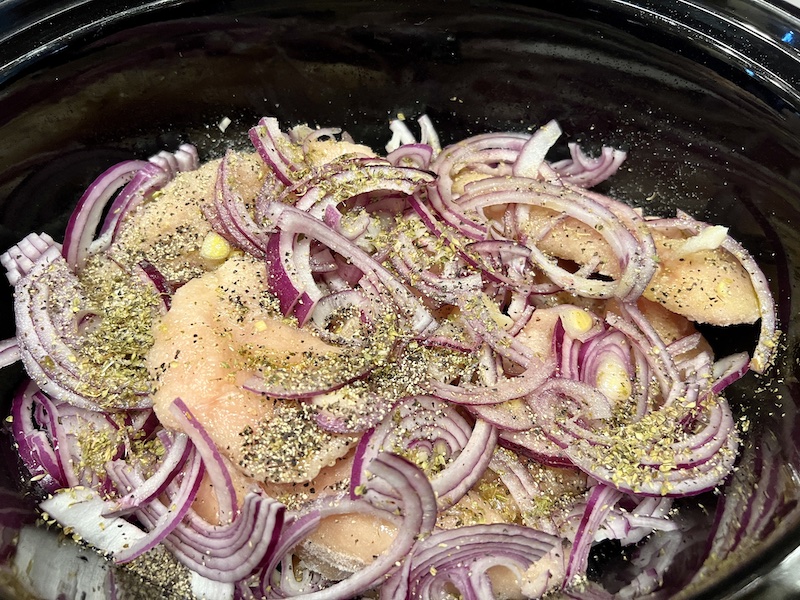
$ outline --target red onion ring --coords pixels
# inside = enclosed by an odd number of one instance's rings
[[[178,472],[184,469],[186,463],[190,461],[190,453],[194,449],[185,433],[177,433],[172,440],[167,451],[152,476],[143,483],[123,496],[104,512],[104,516],[108,517],[125,515],[133,512],[142,505],[147,503],[163,493],[170,481],[175,478]]]
[[[195,450],[191,448],[186,457],[187,464],[182,473],[182,478],[176,493],[170,495],[170,504],[156,520],[146,523],[148,531],[147,535],[133,543],[113,552],[114,561],[119,564],[129,562],[141,556],[149,550],[164,542],[166,537],[177,527],[191,508],[191,504],[199,490],[203,471],[203,464]],[[121,471],[115,472],[112,468],[109,472],[113,479],[117,474],[117,485],[123,489],[129,489],[134,481],[123,476]],[[141,504],[136,514],[143,522]],[[141,495],[149,494],[148,490]],[[111,514],[118,512],[112,509]]]
[[[364,482],[372,461],[383,452],[396,452],[396,446],[401,446],[404,452],[424,447],[431,460],[437,449],[446,451],[446,467],[429,478],[440,509],[453,505],[475,484],[488,465],[496,446],[497,432],[491,425],[479,420],[472,427],[453,407],[432,398],[418,397],[401,402],[392,415],[386,418],[373,430],[364,435],[358,445],[354,459],[350,483],[351,497],[356,497],[356,491]]]
[[[228,151],[220,162],[217,172],[213,204],[204,205],[203,210],[206,217],[212,225],[213,229],[232,244],[257,258],[262,258],[266,257],[265,231],[257,225],[249,213],[242,198],[233,191],[230,180],[230,161],[234,155],[232,151]]]
[[[284,233],[289,232],[294,236],[301,234],[312,237],[321,242],[335,252],[347,258],[362,270],[366,280],[377,289],[386,291],[389,298],[401,313],[408,317],[413,331],[419,333],[428,331],[435,326],[435,320],[414,296],[390,273],[365,252],[356,246],[349,240],[326,227],[323,223],[304,212],[287,205],[273,202],[268,205],[269,220],[274,227]]]
[[[11,286],[16,285],[19,280],[30,272],[34,265],[51,246],[60,246],[46,233],[37,234],[31,233],[0,256],[0,263],[6,270],[6,276]]]
[[[556,537],[533,529],[510,524],[491,524],[466,526],[451,530],[441,530],[418,542],[410,556],[406,559],[404,568],[383,584],[380,598],[432,600],[443,597],[448,587],[452,586],[466,598],[491,598],[493,594],[487,571],[493,567],[502,566],[508,568],[521,579],[524,572],[534,563],[541,559],[561,541]]]
[[[563,182],[587,188],[593,187],[604,181],[615,174],[627,156],[627,152],[604,146],[599,157],[592,158],[585,154],[578,144],[571,141],[568,145],[571,158],[553,163],[550,166],[558,175]]]
[[[83,386],[73,361],[74,353],[67,341],[74,342],[78,330],[69,331],[67,324],[74,316],[74,312],[65,309],[65,313],[57,316],[61,321],[61,328],[57,325],[50,310],[51,284],[62,290],[77,286],[75,277],[69,270],[65,260],[55,245],[46,250],[28,274],[18,282],[14,289],[17,336],[21,358],[27,372],[34,379],[41,382],[43,391],[57,399],[91,410],[100,409],[95,401],[78,392]],[[142,398],[142,405],[148,401]]]
[[[370,564],[346,579],[321,590],[302,595],[305,600],[347,600],[355,597],[386,579],[389,574],[406,558],[418,539],[426,538],[434,528],[437,512],[436,499],[427,478],[416,466],[396,455],[382,453],[372,460],[368,468],[374,478],[367,485],[368,490],[361,500],[347,502],[340,498],[321,505],[321,516],[347,513],[360,510],[367,510],[370,486],[377,480],[392,488],[397,498],[395,507],[404,515],[397,535],[388,550],[379,556]],[[359,509],[358,504],[366,505]]]
[[[218,503],[218,516],[220,523],[226,523],[233,520],[237,511],[237,498],[230,474],[221,454],[206,430],[196,418],[182,399],[176,397],[169,409],[182,431],[186,432],[203,461],[206,470],[214,488]]]
[[[258,125],[249,130],[249,135],[251,142],[261,157],[278,179],[284,184],[288,185],[293,183],[297,172],[302,168],[289,156],[291,142],[288,138],[280,129],[277,119],[269,117],[265,117],[260,120]]]
[[[107,203],[118,189],[132,179],[141,169],[148,167],[149,163],[142,161],[127,161],[113,166],[100,175],[86,191],[81,198],[67,225],[63,250],[63,255],[72,269],[80,269],[86,261],[88,250]]]
[[[598,231],[618,257],[621,274],[617,282],[607,282],[589,279],[569,272],[558,266],[532,243],[527,244],[531,252],[531,258],[548,277],[564,289],[591,298],[618,298],[628,301],[634,300],[640,295],[655,272],[656,264],[651,253],[647,252],[641,241],[642,231],[631,230],[625,222],[601,203],[571,189],[525,178],[506,177],[483,179],[467,184],[464,195],[459,198],[459,206],[464,210],[475,210],[497,205],[524,204],[546,208],[571,217]],[[648,245],[653,242],[647,233]]]
[[[565,581],[568,582],[586,571],[589,555],[596,533],[609,513],[622,496],[621,492],[611,486],[599,484],[593,487],[589,493],[586,503],[586,507],[577,530],[568,561]]]
[[[16,337],[15,337],[0,341],[0,368],[9,366],[21,360],[21,355],[19,345]]]

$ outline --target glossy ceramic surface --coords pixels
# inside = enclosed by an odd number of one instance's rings
[[[258,1],[60,2],[0,1],[0,246],[6,248],[34,229],[60,236],[77,195],[103,168],[122,159],[144,156],[187,140],[197,145],[205,159],[246,141],[245,131],[261,115],[275,115],[283,122],[342,126],[356,138],[380,146],[387,138],[386,121],[399,112],[412,117],[426,112],[439,127],[444,142],[495,129],[526,129],[557,118],[568,139],[594,149],[607,142],[630,150],[624,169],[603,189],[653,213],[670,215],[679,207],[702,219],[723,224],[754,253],[772,281],[787,344],[772,376],[746,379],[730,396],[738,415],[752,421],[720,531],[741,528],[749,533],[702,568],[703,548],[693,547],[665,580],[665,596],[753,598],[780,591],[781,582],[766,577],[800,542],[797,478],[800,456],[797,371],[800,301],[800,71],[800,12],[786,3],[773,7],[764,2],[677,0],[562,0],[558,2],[306,2]],[[609,579],[625,572],[617,550],[603,547],[595,558],[597,576]],[[712,340],[729,351],[749,346],[755,332],[744,326]],[[0,295],[0,337],[14,334],[9,292]],[[21,372],[4,370],[0,394],[7,396]],[[703,499],[709,531],[714,525],[714,495]],[[5,486],[16,484],[14,465],[6,464]],[[772,452],[769,470],[762,468],[766,451]],[[226,116],[232,123],[224,132],[217,126]]]

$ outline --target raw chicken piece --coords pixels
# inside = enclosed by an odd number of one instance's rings
[[[157,417],[167,427],[176,428],[177,424],[168,407],[176,397],[182,398],[222,452],[247,475],[261,481],[300,482],[312,480],[322,468],[344,455],[356,441],[354,437],[329,434],[318,429],[313,421],[303,417],[301,405],[295,401],[274,400],[244,389],[242,384],[262,365],[269,364],[279,368],[299,364],[310,356],[338,354],[339,350],[325,343],[309,332],[299,329],[270,312],[270,298],[264,291],[265,266],[250,257],[234,256],[217,269],[190,281],[175,293],[170,310],[154,329],[155,342],[148,356],[148,367],[158,384],[153,399]]]
[[[205,164],[195,171],[181,173],[150,201],[140,206],[124,221],[112,250],[112,257],[123,265],[133,265],[144,259],[148,260],[171,282],[181,283],[219,265],[221,261],[204,257],[201,252],[204,241],[213,230],[203,214],[203,206],[211,204],[214,200],[215,186],[220,160],[214,160]],[[258,155],[234,153],[229,157],[229,183],[247,203],[255,197],[262,185],[265,174],[265,167]]]
[[[687,244],[687,239],[679,232],[669,236],[659,231],[652,231],[659,261],[657,270],[643,294],[647,298],[662,305],[671,311],[697,322],[723,326],[755,322],[760,316],[757,298],[748,274],[734,256],[719,247],[704,248],[702,244]],[[530,218],[526,229],[540,249],[549,255],[582,265],[596,261],[598,273],[612,277],[619,277],[619,265],[607,243],[597,231],[574,220],[543,208],[533,208],[530,213]],[[536,233],[540,231],[548,231],[540,240]]]
[[[723,326],[735,324],[753,323],[760,318],[758,301],[748,274],[736,259],[722,248],[704,249],[688,252],[681,251],[687,239],[682,236],[669,237],[656,230],[653,234],[660,261],[656,272],[644,293],[645,297],[662,305],[673,312],[687,317],[696,322]]]

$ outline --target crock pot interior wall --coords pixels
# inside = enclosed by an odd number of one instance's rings
[[[141,157],[185,141],[198,145],[204,158],[220,154],[227,146],[245,144],[245,131],[261,115],[275,115],[285,124],[337,125],[379,148],[387,139],[387,120],[401,111],[410,118],[426,112],[438,126],[444,142],[488,130],[533,128],[555,117],[560,122],[567,141],[579,141],[591,149],[610,142],[630,150],[629,160],[604,190],[655,213],[669,215],[679,206],[702,219],[726,225],[754,254],[772,280],[788,345],[773,380],[745,379],[730,398],[739,414],[753,419],[746,446],[759,449],[762,436],[773,436],[783,465],[772,490],[779,499],[760,535],[773,537],[755,550],[743,541],[733,561],[713,570],[704,597],[723,594],[774,565],[789,549],[799,531],[792,476],[798,463],[795,401],[800,398],[796,377],[800,212],[800,123],[796,106],[695,43],[639,25],[623,4],[573,1],[529,4],[418,2],[256,3],[231,1],[219,7],[210,2],[167,3],[78,32],[54,51],[2,75],[0,93],[0,243],[5,249],[34,229],[60,236],[77,196],[102,169],[124,158]],[[751,345],[754,328],[734,328],[713,342],[729,352]],[[0,335],[13,335],[9,292],[2,295]],[[673,574],[667,585],[683,586],[692,570]],[[740,494],[764,494],[756,477]],[[6,372],[2,382],[6,395],[19,371]],[[225,116],[233,121],[223,133],[217,125]]]

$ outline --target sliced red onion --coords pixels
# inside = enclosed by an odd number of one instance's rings
[[[701,399],[703,411],[702,420],[697,419],[693,426],[704,425],[700,430],[673,444],[672,447],[675,451],[674,463],[681,468],[688,468],[699,465],[708,460],[718,452],[730,437],[735,437],[735,426],[733,416],[727,401],[722,397]],[[658,461],[644,460],[643,464],[658,464]]]
[[[420,169],[428,169],[433,156],[433,149],[429,144],[405,143],[389,153],[386,158],[392,165],[399,166],[409,166]]]
[[[340,233],[348,239],[354,240],[362,236],[367,230],[371,222],[369,212],[362,210],[355,218],[347,222],[343,219],[343,215],[335,205],[332,203],[326,205],[322,219],[328,226]]]
[[[98,401],[85,395],[86,385],[75,365],[75,354],[70,344],[76,344],[78,332],[74,319],[74,306],[61,296],[54,296],[51,288],[58,289],[60,294],[68,293],[70,300],[75,297],[80,298],[80,289],[75,276],[69,269],[56,246],[47,249],[28,274],[18,282],[14,289],[17,336],[22,361],[29,375],[41,384],[42,390],[54,398],[91,410],[99,410]],[[150,402],[148,397],[140,397],[130,406],[108,408],[145,408]]]
[[[266,597],[268,593],[286,589],[286,585],[281,585],[281,581],[291,582],[287,578],[283,567],[280,573],[276,573],[277,567],[285,560],[287,567],[291,567],[291,552],[297,546],[318,527],[321,519],[321,512],[317,510],[307,510],[301,515],[294,515],[286,521],[277,544],[270,558],[265,564],[261,572],[259,591],[262,597]],[[292,572],[292,579],[297,583]]]
[[[431,164],[431,170],[437,174],[437,181],[428,187],[428,198],[432,206],[445,222],[467,237],[478,240],[485,239],[485,227],[475,222],[464,214],[464,210],[456,201],[456,197],[452,189],[454,176],[468,165],[473,168],[478,168],[482,165],[495,165],[502,164],[509,165],[515,161],[520,150],[531,136],[526,134],[507,133],[503,134],[485,134],[472,137],[444,149]],[[498,150],[502,153],[505,160],[499,160]],[[509,166],[505,175],[510,174],[511,169]]]
[[[521,400],[513,400],[497,404],[473,405],[469,405],[469,411],[477,417],[493,425],[501,431],[520,432],[530,431],[535,425],[535,421],[526,403]]]
[[[540,168],[544,162],[547,153],[561,135],[561,130],[557,122],[552,120],[535,131],[528,141],[523,145],[515,162],[514,162],[512,171],[514,176],[538,179]]]
[[[730,472],[735,461],[738,442],[737,436],[731,435],[726,439],[722,448],[714,454],[699,461],[692,461],[699,463],[686,469],[677,465],[666,467],[662,470],[658,467],[641,465],[639,474],[632,480],[619,473],[616,466],[605,465],[595,452],[588,451],[585,445],[575,444],[564,450],[574,465],[595,478],[626,493],[643,496],[656,496],[679,497],[697,495],[711,490],[718,486]]]
[[[422,144],[427,144],[432,148],[434,157],[438,155],[441,151],[441,145],[438,134],[430,118],[427,115],[423,115],[418,118],[418,123],[420,127],[420,140]]]
[[[536,479],[518,455],[506,449],[499,449],[493,455],[489,467],[498,477],[508,490],[521,515],[529,515],[538,513],[536,505],[537,499],[548,491],[543,490],[541,482]],[[544,517],[537,520],[537,528],[554,535],[559,531],[551,517]],[[523,517],[524,523],[529,524],[527,520]]]
[[[173,503],[156,523],[150,523],[149,532],[145,532],[120,517],[107,518],[103,515],[109,505],[91,488],[72,488],[60,491],[41,503],[40,507],[47,517],[55,518],[63,527],[68,528],[76,535],[102,552],[111,556],[115,562],[124,563],[136,558],[163,541],[165,535],[175,528],[189,509],[199,487],[203,464],[192,454]],[[130,484],[131,480],[123,479],[126,484]]]
[[[365,347],[368,342],[361,337],[359,328],[352,336],[348,336],[330,332],[328,328],[331,319],[343,310],[354,309],[358,312],[360,323],[370,324],[374,322],[376,316],[374,307],[367,297],[359,290],[349,289],[331,293],[318,300],[312,315],[312,321],[322,338],[332,342],[351,347]]]
[[[589,188],[599,184],[615,174],[627,156],[627,152],[604,146],[599,157],[592,158],[585,154],[579,145],[572,142],[568,144],[571,158],[553,163],[549,166],[560,176],[561,180],[573,185]]]
[[[59,464],[60,470],[64,477],[67,487],[73,487],[79,484],[74,467],[77,457],[70,450],[66,432],[61,422],[60,416],[56,407],[50,398],[41,391],[34,394],[34,400],[43,410],[46,416],[46,426],[52,447]]]
[[[420,333],[430,330],[435,326],[435,320],[416,298],[390,273],[366,253],[344,237],[328,228],[320,221],[306,213],[288,205],[273,202],[269,204],[269,218],[273,226],[281,231],[295,236],[301,234],[311,237],[321,242],[332,250],[352,261],[364,273],[365,279],[378,289],[386,291],[389,297],[401,313],[408,317],[413,331]]]
[[[563,448],[553,441],[541,427],[537,425],[525,431],[501,431],[499,435],[499,445],[549,466],[558,467],[568,467],[573,466],[571,461],[565,454]]]
[[[607,539],[617,539],[624,545],[636,544],[656,531],[675,531],[679,527],[676,523],[665,516],[661,517],[639,516],[617,508],[606,516],[606,520],[601,528],[595,536],[595,541],[601,541]]]
[[[114,598],[112,569],[110,563],[94,550],[65,540],[53,531],[32,525],[21,528],[14,542],[13,555],[4,557],[8,563],[4,568],[4,577],[13,577],[14,584],[8,591],[16,598],[45,598],[49,599],[78,598],[85,600],[110,600]]]
[[[96,179],[81,198],[67,225],[63,250],[63,255],[72,269],[80,269],[86,261],[90,244],[108,202],[117,191],[130,180],[142,169],[150,164],[144,161],[126,161],[111,167]]]
[[[365,205],[361,223],[352,225],[355,229],[341,225],[341,215],[334,206],[352,195],[356,198],[365,198],[370,190],[384,193],[388,190],[398,190],[407,195],[431,178],[430,174],[413,169],[397,168],[375,159],[354,159],[322,167],[318,174],[299,188],[288,188],[279,199],[288,202],[297,202],[297,207],[305,211],[310,211],[328,225],[333,231],[357,242],[360,235],[370,224],[369,212],[377,209],[380,202]],[[325,286],[314,278],[314,269],[309,240],[284,232],[279,232],[270,239],[267,249],[272,287],[278,296],[285,314],[293,313],[303,325],[315,308],[316,302],[326,294]],[[325,277],[333,291],[340,291],[350,287],[362,276],[358,267],[340,264],[337,277]],[[261,201],[257,211],[260,219],[267,219],[267,204]],[[367,169],[371,176],[365,179],[362,175]],[[391,199],[401,201],[401,197]],[[342,285],[349,281],[350,285]]]
[[[123,548],[117,549],[113,552],[114,561],[120,564],[132,561],[163,542],[168,535],[178,526],[190,509],[200,487],[203,471],[203,464],[197,453],[190,449],[186,457],[186,464],[176,493],[170,495],[170,504],[155,522],[148,523],[148,532],[146,536]],[[126,490],[130,486],[120,485],[120,479],[116,484]],[[112,509],[109,513],[114,514],[117,510]],[[147,491],[141,495],[146,495],[151,492]],[[111,471],[112,478],[115,473]]]
[[[330,251],[327,248],[317,249],[317,252],[312,252],[309,259],[310,261],[312,272],[316,274],[321,273],[329,273],[337,271],[338,265],[336,259]]]
[[[497,443],[497,430],[490,424],[481,420],[476,420],[469,441],[461,450],[458,455],[446,469],[435,476],[431,482],[437,497],[437,502],[440,507],[446,507],[457,503],[478,481],[486,469],[492,456]]]
[[[650,389],[650,369],[646,366],[646,361],[639,350],[631,348],[626,337],[618,331],[610,329],[597,334],[587,341],[577,343],[573,348],[578,347],[574,357],[576,377],[585,383],[600,387],[605,372],[610,368],[617,372],[615,378],[625,378],[630,386],[630,399],[635,400],[636,411],[631,420],[635,421],[642,416],[647,409]],[[617,404],[622,401],[628,401],[622,397],[622,390],[615,395],[613,388],[609,391],[603,388],[603,393],[610,394],[612,403]]]
[[[470,424],[457,411],[436,399],[424,397],[416,397],[403,401],[388,419],[384,419],[378,427],[364,435],[360,441],[355,453],[350,483],[351,497],[357,496],[355,490],[364,483],[369,463],[382,452],[406,452],[413,451],[418,447],[423,449],[429,458],[433,458],[435,451],[445,453],[448,458],[461,450],[469,441],[471,429]]]
[[[464,315],[463,323],[474,336],[484,342],[498,355],[524,368],[528,366],[535,357],[535,353],[523,342],[510,334],[505,330],[497,326],[485,305],[475,305],[471,300],[463,299],[462,311]]]
[[[325,127],[313,130],[304,137],[301,142],[304,154],[308,152],[311,144],[313,142],[326,139],[335,140],[335,136],[342,133],[342,129],[337,127]],[[292,132],[293,135],[296,132]]]
[[[360,195],[378,192],[397,192],[409,196],[434,180],[434,174],[419,169],[389,165],[364,163],[359,161],[354,164],[355,168],[349,168],[329,175],[318,185],[310,187],[296,200],[296,208],[304,211],[321,220],[329,207],[334,206]]]
[[[404,121],[398,118],[390,121],[389,127],[393,134],[391,139],[386,145],[386,151],[391,154],[403,145],[416,144],[416,139]]]
[[[435,460],[438,451],[447,466],[430,477],[430,481],[441,510],[456,503],[478,480],[489,463],[497,441],[497,431],[489,424],[479,420],[472,427],[454,408],[432,398],[418,397],[405,401],[373,430],[364,435],[356,450],[351,477],[351,496],[355,496],[355,490],[364,483],[372,460],[382,452],[407,452],[422,449],[429,460]]]
[[[698,347],[703,340],[703,336],[698,332],[695,333],[679,338],[667,344],[667,348],[671,356],[673,356],[676,360],[679,355],[690,352],[706,352]]]
[[[618,591],[616,596],[622,600],[629,600],[640,597],[645,597],[658,590],[663,584],[666,573],[674,567],[679,553],[686,550],[682,532],[675,531],[653,536],[646,545],[637,549],[632,561],[638,566],[640,570],[632,581]]]
[[[165,151],[161,151],[147,160],[159,167],[167,173],[170,178],[174,178],[179,172],[191,171],[199,168],[199,158],[197,150],[193,145],[187,144],[181,144],[174,153]]]
[[[175,290],[174,286],[169,282],[161,271],[157,267],[143,258],[136,266],[140,273],[140,278],[151,284],[155,289],[161,303],[162,314],[164,314],[170,309],[171,305],[172,296]]]
[[[264,258],[266,254],[266,231],[255,223],[242,197],[236,194],[230,180],[230,163],[234,155],[232,151],[228,151],[220,162],[216,176],[214,200],[213,204],[204,206],[204,214],[211,224],[215,231],[235,246],[258,258]]]
[[[125,515],[133,512],[138,508],[163,493],[169,483],[189,460],[193,447],[185,433],[179,433],[174,436],[166,453],[159,463],[153,475],[143,483],[123,496],[107,509],[104,515],[108,517]]]
[[[165,186],[172,178],[167,171],[163,170],[154,164],[150,163],[140,169],[133,178],[121,191],[109,208],[97,239],[92,242],[89,249],[89,254],[97,253],[107,249],[117,236],[125,217],[156,192]]]
[[[407,284],[429,300],[441,303],[454,305],[458,303],[459,299],[479,293],[483,285],[480,273],[466,271],[460,261],[456,258],[442,265],[436,265],[437,272],[425,267],[417,253],[425,251],[419,248],[415,249],[416,242],[410,239],[403,233],[397,233],[394,245],[399,251],[390,254],[391,265],[394,269]]]
[[[339,434],[350,434],[361,433],[376,426],[391,411],[393,403],[387,399],[385,395],[365,390],[357,392],[357,398],[342,402],[338,391],[326,394],[316,395],[310,403],[318,408],[314,418],[318,426],[326,431]]]
[[[292,155],[295,151],[289,138],[281,131],[277,118],[265,117],[260,120],[258,125],[250,129],[249,134],[250,139],[258,153],[279,180],[286,185],[293,183],[297,173],[302,167],[294,159]]]
[[[607,516],[622,496],[621,492],[611,486],[599,484],[591,488],[586,502],[586,506],[574,539],[567,566],[566,582],[586,572],[589,555],[596,533]]]
[[[373,478],[367,485],[367,492],[361,500],[356,501],[339,498],[319,504],[321,516],[365,511],[385,519],[397,520],[393,513],[377,509],[368,502],[370,486],[379,481],[393,489],[396,500],[388,508],[402,515],[402,522],[398,524],[397,534],[390,547],[367,566],[349,577],[324,589],[302,595],[305,600],[347,600],[357,597],[365,591],[383,582],[409,554],[417,541],[428,537],[435,524],[437,511],[435,495],[425,475],[415,466],[406,460],[393,454],[383,453],[374,458],[368,467]]]
[[[220,523],[224,524],[233,520],[237,511],[237,499],[230,473],[218,449],[202,424],[198,421],[189,408],[181,398],[175,398],[169,409],[182,431],[188,435],[200,456],[213,486],[218,502],[218,516]]]
[[[536,293],[553,293],[561,290],[557,285],[548,283],[543,284],[535,283],[535,277],[534,264],[530,261],[532,250],[514,240],[488,240],[468,243],[462,256],[470,266],[480,271],[489,280],[518,293],[523,293],[526,301],[528,295]]]
[[[33,419],[34,404],[43,394],[31,380],[20,385],[12,401],[10,416],[12,420],[11,425],[12,435],[20,458],[31,477],[41,488],[50,493],[67,485],[66,476],[49,435],[46,431],[40,428],[44,423],[36,424]]]
[[[566,185],[580,196],[604,207],[610,211],[636,240],[638,247],[632,259],[644,272],[637,278],[631,278],[631,289],[629,293],[624,299],[630,301],[637,299],[644,291],[646,286],[656,271],[657,256],[655,244],[652,234],[640,211],[626,204],[599,193],[580,187],[572,186]],[[625,272],[620,280],[625,281]]]
[[[265,256],[268,269],[268,277],[269,285],[279,300],[282,312],[287,315],[291,314],[295,316],[302,327],[312,315],[316,304],[326,293],[313,277],[310,259],[310,238],[299,239],[295,232],[280,231],[271,235],[266,245]]]
[[[229,582],[222,582],[207,578],[194,571],[190,571],[190,579],[191,591],[194,598],[207,598],[217,600],[233,600],[235,595],[235,587],[233,583]]]
[[[537,530],[512,524],[489,524],[465,526],[450,530],[441,530],[418,542],[401,570],[382,585],[381,599],[399,599],[432,600],[444,597],[454,587],[463,598],[494,598],[488,571],[494,567],[505,567],[516,575],[518,581],[522,582],[525,572],[561,542],[559,538]]]
[[[418,118],[418,122],[420,129],[420,144],[417,144],[414,136],[403,120],[399,119],[393,119],[390,123],[389,127],[392,132],[392,138],[385,146],[389,158],[404,147],[427,146],[430,148],[429,162],[431,157],[438,155],[441,151],[441,146],[438,134],[430,118],[426,115],[423,115]]]
[[[554,360],[539,360],[535,358],[530,361],[525,371],[516,377],[506,378],[493,382],[487,387],[470,384],[465,382],[458,385],[447,384],[434,380],[429,383],[433,395],[449,402],[465,405],[493,405],[528,396],[539,388],[550,378],[554,370]]]
[[[285,508],[283,504],[257,491],[246,494],[240,512],[232,522],[221,526],[212,526],[188,511],[191,524],[179,523],[162,542],[180,562],[201,576],[218,582],[233,583],[243,579],[256,572],[262,564],[269,560],[275,549],[283,527]],[[168,510],[165,506],[153,503],[137,512],[137,517],[151,525]]]
[[[642,317],[638,310],[634,312],[640,317],[634,323],[612,312],[606,313],[606,322],[613,328],[624,334],[638,353],[645,361],[658,382],[663,399],[668,399],[672,396],[671,391],[677,386],[681,391],[685,388],[676,365],[666,346],[650,324]],[[633,311],[633,306],[627,307]],[[644,332],[639,326],[644,327]]]
[[[11,286],[16,285],[19,280],[30,272],[36,262],[41,258],[42,254],[52,246],[60,246],[46,233],[37,234],[32,232],[0,256],[0,263],[6,270],[6,276]]]
[[[15,337],[0,341],[0,369],[15,363],[21,359],[21,355],[18,342],[16,337]]]
[[[595,298],[609,298],[614,297],[630,301],[638,297],[655,272],[655,253],[646,251],[653,241],[651,237],[643,247],[643,235],[638,229],[633,230],[611,210],[596,200],[571,189],[525,178],[509,177],[497,177],[471,182],[465,187],[465,194],[459,198],[459,207],[463,210],[482,210],[491,206],[513,204],[527,204],[543,207],[571,217],[598,231],[618,257],[621,274],[617,282],[608,282],[591,279],[571,273],[557,265],[535,246],[535,241],[528,241],[532,259],[549,278],[566,290],[583,296]]]
[[[64,527],[68,527],[83,540],[103,552],[113,556],[118,552],[123,552],[140,543],[148,537],[147,533],[121,517],[106,518],[101,516],[107,504],[94,489],[82,487],[61,490],[43,501],[39,506],[43,513],[56,520]]]

